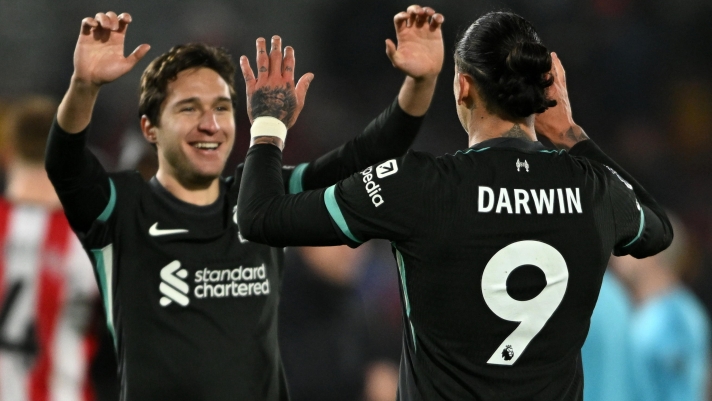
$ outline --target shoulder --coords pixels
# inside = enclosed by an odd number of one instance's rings
[[[134,188],[145,187],[148,185],[141,175],[136,171],[127,171],[108,173],[108,177],[114,186],[124,188]]]
[[[108,209],[113,209],[115,204],[119,204],[123,207],[136,203],[141,199],[143,194],[149,189],[149,185],[137,171],[122,171],[108,174],[110,189]]]
[[[406,154],[400,157],[387,160],[371,166],[356,174],[357,179],[367,184],[371,182],[377,183],[384,187],[385,191],[392,190],[403,191],[408,192],[421,190],[427,185],[437,181],[437,177],[442,174],[442,170],[439,166],[438,158],[428,153],[409,150]]]

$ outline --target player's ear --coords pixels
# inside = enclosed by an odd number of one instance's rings
[[[152,124],[152,123],[146,115],[142,115],[140,123],[141,129],[144,136],[149,143],[154,144],[157,142],[156,131],[156,126]]]
[[[474,96],[476,90],[473,79],[470,75],[461,72],[457,72],[456,78],[458,83],[456,90],[457,90],[456,96],[458,105],[464,104],[468,109],[473,109],[475,102]]]

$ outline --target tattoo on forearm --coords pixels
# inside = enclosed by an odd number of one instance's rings
[[[527,133],[523,130],[520,128],[519,124],[515,124],[511,129],[505,132],[502,136],[502,137],[511,138],[518,138],[522,139],[531,140],[531,139]]]
[[[297,104],[296,98],[293,92],[289,91],[289,86],[285,87],[263,87],[258,89],[252,94],[251,103],[252,117],[255,118],[263,116],[268,116],[277,118],[287,125],[292,120]]]

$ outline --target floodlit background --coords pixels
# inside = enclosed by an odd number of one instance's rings
[[[443,14],[446,56],[434,101],[414,148],[440,155],[467,147],[467,138],[456,117],[452,92],[453,64],[451,55],[456,35],[487,10],[511,10],[532,21],[546,45],[560,56],[566,71],[575,121],[610,155],[639,180],[666,208],[677,214],[690,233],[690,244],[680,273],[708,309],[712,307],[712,39],[712,2],[706,0],[521,0],[503,1],[448,0],[425,3]],[[204,0],[106,1],[0,0],[0,106],[28,94],[48,94],[60,100],[72,74],[72,55],[82,18],[101,11],[130,12],[134,19],[128,30],[127,54],[143,42],[153,48],[132,72],[103,88],[94,113],[90,143],[108,170],[150,167],[156,156],[140,135],[137,112],[139,76],[150,60],[176,44],[199,41],[228,48],[236,61],[244,53],[254,65],[255,39],[280,34],[284,44],[295,47],[298,74],[315,73],[304,110],[288,138],[284,159],[289,165],[311,160],[358,134],[396,95],[404,76],[392,67],[385,54],[385,38],[395,38],[392,17],[410,3],[391,0],[272,0],[250,1]],[[358,398],[366,387],[369,399],[377,400],[379,388],[389,397],[400,352],[401,317],[396,266],[387,243],[375,243],[357,251],[335,251],[336,255],[314,255],[309,251],[289,250],[282,309],[284,326],[297,324],[294,330],[283,330],[283,343],[308,348],[310,337],[321,336],[315,347],[345,333],[353,337],[345,344],[335,343],[325,357],[304,358],[284,349],[288,377],[295,397],[340,382],[339,388],[353,387]],[[244,158],[250,137],[243,96],[237,109],[238,136],[226,175]],[[300,329],[299,321],[313,322],[312,332],[302,336],[290,335]],[[238,93],[244,93],[244,84],[238,73]],[[329,399],[344,399],[345,391]]]

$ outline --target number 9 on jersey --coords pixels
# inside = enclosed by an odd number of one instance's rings
[[[542,242],[528,240],[513,243],[499,250],[487,263],[482,276],[482,293],[487,306],[499,317],[508,321],[520,322],[519,326],[506,338],[486,363],[500,365],[513,365],[518,359],[532,340],[541,330],[560,304],[566,291],[569,275],[566,263],[562,255],[553,247]],[[507,278],[518,266],[533,265],[544,271],[547,284],[537,296],[529,300],[521,301],[512,298],[507,291]]]

